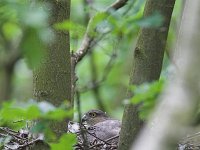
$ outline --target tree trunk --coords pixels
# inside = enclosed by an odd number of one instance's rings
[[[71,92],[72,88],[71,83],[71,69],[70,48],[69,33],[54,30],[55,36],[55,40],[48,47],[45,54],[44,58],[41,63],[41,66],[34,70],[34,77],[33,81],[34,91],[33,93],[36,100],[41,101],[47,101],[51,103],[56,106],[60,106],[66,99],[72,105],[71,98]],[[55,23],[60,22],[64,20],[69,19],[70,13],[70,0],[66,0],[58,1],[54,0],[52,1],[48,1],[52,6],[50,18],[50,25],[53,25]],[[51,127],[58,137],[59,136],[66,131],[66,122],[64,121],[60,123],[52,123]]]
[[[145,17],[150,15],[157,10],[164,18],[164,22],[162,26],[158,28],[145,28],[141,29],[134,53],[133,58],[133,67],[131,72],[130,81],[130,85],[137,85],[141,84],[145,82],[150,82],[159,79],[162,67],[163,58],[170,22],[173,9],[176,0],[147,0],[145,7],[144,14]],[[139,117],[138,112],[138,106],[129,104],[125,106],[125,108],[123,116],[121,134],[120,132],[119,150],[128,150],[131,146],[142,126],[142,121]],[[128,98],[133,97],[132,93],[128,90]]]
[[[176,56],[176,60],[181,61],[177,73],[166,89],[162,94],[160,102],[145,128],[132,149],[135,150],[176,150],[179,142],[181,146],[179,149],[199,149],[199,135],[196,133],[189,137],[185,136],[193,129],[199,132],[199,127],[194,127],[192,124],[194,121],[195,116],[199,113],[199,104],[200,90],[199,86],[200,80],[200,72],[199,68],[200,60],[200,32],[199,28],[200,24],[200,20],[199,16],[200,12],[200,0],[192,0],[194,1],[187,0],[185,4],[183,15],[181,22],[180,32],[178,38],[176,47],[178,52],[180,52]],[[184,134],[185,138],[182,138]],[[152,123],[154,124],[152,127]]]
[[[0,101],[1,103],[5,101],[5,100],[9,100],[11,98],[12,88],[12,75],[13,77],[14,66],[3,66],[1,69],[0,74],[1,72],[0,85]]]

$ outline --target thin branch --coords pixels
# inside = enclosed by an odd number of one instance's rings
[[[89,84],[81,88],[79,88],[79,92],[83,93],[89,91],[87,90],[92,90],[102,85],[103,82],[106,81],[108,76],[111,71],[112,68],[114,64],[114,62],[117,56],[117,53],[118,45],[121,39],[121,36],[117,41],[113,48],[113,53],[112,53],[108,62],[105,67],[104,71],[103,72],[102,78],[99,80],[98,80],[91,82],[93,84]],[[97,45],[101,47],[101,48],[106,50],[105,48],[98,44]]]
[[[6,66],[11,67],[9,66],[14,66],[17,61],[22,57],[22,51],[18,49],[15,49],[17,50],[12,50],[14,51],[10,52],[10,56],[9,54],[7,58]]]
[[[92,69],[90,69],[92,77],[92,85],[95,84],[98,78],[97,68],[96,65],[95,58],[93,52],[91,52],[90,55],[90,68]],[[99,86],[95,86],[95,88],[93,88],[93,94],[95,98],[99,108],[100,109],[105,112],[106,112],[105,107],[103,101],[101,97],[100,88]]]
[[[89,132],[87,128],[83,125],[82,125],[85,129],[89,135],[90,135],[103,142],[106,144],[111,145],[111,144],[104,140]]]
[[[73,56],[74,56],[73,60],[75,61],[75,65],[82,60],[83,57],[87,54],[89,49],[90,49],[93,42],[94,40],[95,42],[96,37],[93,35],[89,35],[89,25],[93,20],[94,16],[93,18],[91,18],[87,27],[86,34],[85,32],[84,38],[79,49],[77,51]],[[129,0],[118,0],[111,5],[104,11],[107,13],[109,13],[110,10],[117,10],[123,7],[128,1]],[[95,28],[94,31],[97,32],[96,29],[98,28]]]
[[[79,92],[83,93],[89,91],[87,90],[91,90],[102,85],[103,82],[106,81],[107,78],[113,66],[114,61],[117,56],[116,52],[114,51],[112,55],[111,54],[110,59],[106,65],[104,70],[103,73],[102,77],[101,79],[97,81],[93,81],[92,84],[87,85],[79,89]]]
[[[26,142],[28,139],[20,136],[19,133],[20,132],[17,132],[6,127],[0,127],[1,130],[5,132],[13,138],[18,141],[21,141]]]
[[[31,145],[35,144],[40,141],[42,142],[44,141],[39,138],[38,138],[36,139],[35,139],[29,142],[25,143],[21,145],[17,143],[13,142],[15,143],[13,144],[17,146],[15,147],[13,149],[11,145],[6,145],[4,146],[12,150],[16,150],[24,148],[26,148]],[[17,144],[18,144],[19,145],[17,145]]]
[[[35,145],[33,144],[37,145],[38,143],[36,142],[41,142],[48,146],[49,148],[48,144],[43,141],[43,136],[41,136],[33,137],[31,132],[29,131],[26,132],[28,133],[24,133],[20,130],[21,131],[15,131],[7,127],[0,127],[0,137],[1,137],[5,138],[9,136],[10,137],[11,137],[10,141],[2,146],[4,146],[4,148],[16,150],[25,148],[25,149],[29,147],[31,145]],[[27,136],[24,136],[25,135]]]
[[[113,3],[110,7],[107,8],[107,12],[108,11],[111,9],[117,10],[117,9],[121,8],[125,5],[127,5],[125,4],[129,1],[127,0],[117,0],[117,1]]]
[[[86,11],[85,15],[84,20],[86,24],[88,23],[90,18],[92,17],[90,17],[91,15],[90,10],[87,9],[89,5],[90,8],[93,2],[93,0],[92,1],[84,0],[83,1],[83,6]]]
[[[21,36],[16,39],[17,40],[11,40],[13,41],[6,40],[6,38],[1,35],[2,39],[4,40],[2,44],[3,48],[3,54],[4,55],[0,56],[0,70],[1,70],[3,74],[1,81],[2,81],[0,87],[0,98],[1,100],[5,100],[10,99],[10,96],[12,92],[12,78],[14,70],[14,67],[16,63],[22,56],[22,52],[20,48],[21,42],[22,42],[22,38]]]
[[[81,115],[82,117],[81,112],[81,108],[80,101],[81,103],[80,98],[80,94],[76,89],[76,94],[77,100],[76,98],[77,102],[77,107],[79,120],[79,124],[82,126],[85,126],[81,124]],[[80,132],[81,136],[83,139],[83,149],[88,149],[88,145],[87,142],[88,144],[87,138],[85,132],[85,130],[84,129],[80,127]]]
[[[26,143],[27,144],[20,145],[18,146],[18,150],[20,148],[24,148],[31,145],[36,144],[34,143],[41,141],[42,142],[44,141],[39,138],[38,138],[36,139],[35,139],[31,141]]]

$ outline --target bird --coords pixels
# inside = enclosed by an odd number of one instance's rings
[[[108,120],[109,120],[109,118],[107,114],[105,114],[107,113],[100,110],[91,110],[87,112],[83,115],[83,116],[81,120],[82,123],[86,123],[87,125],[92,126],[100,122],[102,122]]]
[[[87,112],[82,116],[80,124],[76,123],[70,123],[73,124],[75,129],[76,127],[76,132],[78,139],[79,142],[78,143],[76,146],[76,150],[80,149],[79,148],[79,146],[81,150],[86,142],[87,147],[89,147],[88,149],[102,150],[113,149],[117,149],[118,145],[119,136],[121,128],[121,121],[112,118],[107,115],[106,112],[100,111],[102,110],[92,109]],[[77,130],[77,125],[79,126],[79,130]]]

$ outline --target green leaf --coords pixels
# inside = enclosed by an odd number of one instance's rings
[[[33,105],[31,106],[29,106],[25,112],[24,118],[29,119],[27,120],[31,120],[39,118],[39,117],[41,114],[41,112],[37,106]]]
[[[145,83],[137,87],[138,86],[132,86],[131,88],[134,93],[134,95],[132,99],[131,100],[134,104],[141,103],[139,102],[145,101],[149,99],[150,100],[156,97],[156,95],[160,93],[162,91],[163,87],[163,82],[162,80],[160,81],[156,81],[152,83]]]
[[[73,148],[73,146],[76,142],[76,138],[74,134],[65,134],[60,138],[58,143],[52,143],[50,144],[51,148],[51,150],[72,150]]]
[[[158,12],[157,11],[155,12],[151,15],[140,20],[135,21],[135,23],[141,27],[160,27],[163,23],[164,19],[162,15]]]
[[[22,108],[11,104],[9,105],[3,105],[5,106],[1,109],[0,114],[0,116],[5,120],[11,121],[16,120],[24,119],[26,120],[37,119],[40,115],[40,111],[38,107],[33,105],[26,108]]]
[[[21,12],[21,21],[27,26],[34,28],[38,28],[38,29],[42,27],[47,27],[47,23],[48,19],[47,14],[41,6],[43,4],[35,3],[30,10],[30,8],[25,8],[26,13]],[[26,6],[29,7],[31,6]]]
[[[84,34],[86,30],[87,29],[83,26],[77,23],[67,20],[59,23],[56,23],[54,26],[55,29],[59,30],[70,31],[70,34],[72,34],[72,37],[82,37]]]
[[[131,101],[133,104],[137,104],[142,103],[142,104],[139,109],[140,110],[139,114],[142,119],[147,118],[151,112],[154,108],[157,102],[157,98],[160,93],[163,89],[164,85],[164,81],[162,78],[160,81],[156,81],[151,83],[145,83],[138,86],[132,86],[129,88],[133,91],[134,95],[131,99]]]
[[[41,60],[44,56],[45,53],[44,50],[45,49],[43,44],[36,30],[32,28],[28,28],[30,29],[27,29],[25,34],[24,37],[23,42],[21,46],[22,49],[28,66],[31,68],[38,67],[40,65],[41,61]]]
[[[6,38],[9,40],[16,38],[19,38],[20,33],[21,35],[21,31],[20,27],[15,23],[8,22],[4,23],[2,28],[3,30],[3,32]]]
[[[90,21],[88,25],[88,29],[89,35],[94,36],[95,36],[96,33],[95,28],[97,28],[100,23],[104,20],[105,20],[108,15],[106,12],[100,12],[96,14]]]
[[[54,120],[60,121],[67,117],[71,116],[73,114],[73,110],[66,110],[59,108],[55,109],[54,111],[50,111],[47,113],[42,115],[41,117],[45,119]]]
[[[48,125],[47,121],[40,121],[35,124],[37,125],[35,125],[31,128],[31,132],[34,133],[41,133],[45,131],[48,127]]]

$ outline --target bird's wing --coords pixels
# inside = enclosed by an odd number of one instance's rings
[[[116,149],[119,137],[119,133],[121,128],[121,122],[117,120],[108,119],[108,120],[103,121],[96,124],[95,125],[84,129],[86,129],[83,133],[85,136],[86,134],[86,142],[88,142],[88,146],[94,148],[92,149],[97,149],[101,150],[106,148],[107,149],[115,148]],[[68,126],[71,131],[77,135],[78,143],[75,147],[75,149],[79,149],[80,148],[79,145],[83,145],[83,142],[84,140],[81,133],[80,128],[78,123],[70,123]],[[77,128],[78,125],[78,130]],[[80,132],[77,132],[78,131]]]
[[[92,127],[93,129],[91,130],[95,130],[92,132],[95,133],[96,136],[101,139],[106,140],[115,136],[118,136],[121,129],[121,122],[117,120],[116,120],[108,119],[110,120],[106,120],[102,122],[100,122],[96,124]]]
[[[190,135],[189,135],[180,141],[178,148],[178,150],[199,150],[200,148],[200,132],[197,132],[197,133]]]

